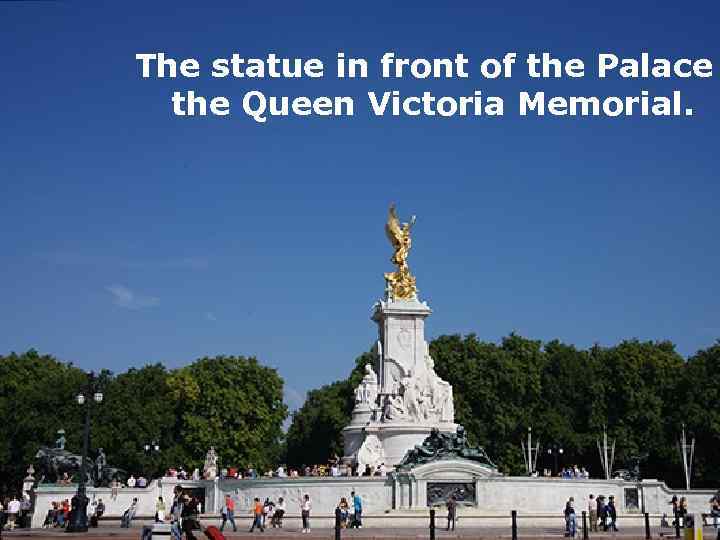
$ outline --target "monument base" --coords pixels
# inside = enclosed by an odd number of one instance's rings
[[[287,504],[287,527],[300,527],[300,498],[309,493],[313,506],[313,527],[333,526],[335,509],[341,497],[348,498],[353,490],[362,497],[363,504],[363,520],[366,527],[427,527],[429,501],[433,505],[436,498],[433,494],[475,483],[475,498],[467,497],[457,510],[463,521],[463,527],[508,524],[511,510],[517,510],[520,518],[524,516],[534,524],[562,524],[562,509],[570,496],[575,498],[576,509],[587,508],[589,494],[615,495],[618,513],[624,524],[634,515],[641,524],[644,510],[656,519],[669,510],[668,502],[673,494],[686,497],[691,508],[704,508],[716,490],[672,490],[658,480],[647,480],[638,483],[619,480],[570,480],[559,478],[541,478],[494,476],[482,466],[464,463],[457,468],[452,459],[417,466],[410,471],[396,471],[386,477],[335,477],[263,478],[253,480],[181,481],[173,477],[151,482],[147,488],[122,488],[114,497],[110,488],[88,488],[87,494],[91,501],[102,499],[106,506],[105,518],[119,520],[134,498],[138,499],[137,520],[152,522],[158,497],[170,502],[175,486],[202,492],[202,522],[207,525],[219,521],[225,494],[230,495],[235,502],[235,514],[238,521],[250,519],[255,497],[276,501],[282,496]],[[53,502],[73,497],[76,486],[59,486],[42,484],[34,490],[33,528],[40,528]]]
[[[453,423],[431,424],[399,423],[369,423],[365,426],[356,426],[350,425],[343,429],[345,455],[342,460],[346,463],[354,463],[357,457],[358,452],[364,441],[366,434],[374,434],[379,440],[382,446],[384,454],[382,461],[388,470],[393,468],[401,462],[407,451],[422,443],[428,436],[433,428],[438,428],[440,432],[450,434],[455,433],[457,425]]]

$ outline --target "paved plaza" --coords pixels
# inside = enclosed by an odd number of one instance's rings
[[[87,534],[71,535],[57,529],[53,530],[38,529],[9,531],[3,531],[3,538],[66,538],[76,536],[89,540],[97,540],[109,538],[140,538],[143,525],[137,524],[129,529],[123,529],[116,525],[108,525],[92,529]],[[358,530],[341,530],[341,538],[375,539],[380,540],[407,539],[430,539],[428,528],[365,528]],[[310,534],[302,534],[298,528],[290,528],[282,530],[271,529],[261,532],[250,533],[245,529],[235,532],[224,530],[227,539],[258,537],[268,540],[282,539],[292,537],[334,539],[334,529],[322,528],[312,530]],[[436,538],[441,539],[463,538],[472,539],[499,539],[511,538],[511,528],[490,527],[459,529],[451,533],[440,528],[436,529]],[[518,532],[518,539],[526,538],[535,540],[564,538],[564,531],[560,528],[539,527],[535,528],[519,527]],[[645,530],[641,527],[628,527],[614,533],[593,533],[589,538],[608,540],[618,539],[627,540],[634,539],[645,540]],[[653,539],[667,538],[671,540],[675,537],[675,531],[670,529],[655,529],[650,530]],[[702,537],[706,540],[720,539],[718,531],[712,527],[704,527]],[[200,531],[196,531],[196,538],[201,539],[206,538]],[[581,532],[576,538],[580,540],[582,536]]]

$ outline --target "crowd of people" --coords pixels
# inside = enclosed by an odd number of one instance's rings
[[[220,470],[219,476],[224,479],[288,478],[314,477],[387,476],[387,468],[383,462],[374,467],[367,465],[362,467],[346,465],[334,462],[322,465],[303,466],[298,468],[289,468],[284,465],[280,465],[276,468],[260,472],[251,466],[246,468],[236,467],[228,467]],[[166,476],[183,480],[202,480],[202,475],[199,469],[195,468],[192,473],[188,473],[183,467],[167,469]]]
[[[685,527],[688,515],[688,502],[686,497],[678,497],[674,495],[668,504],[672,505],[673,521],[667,525],[674,527]],[[708,513],[702,515],[707,518],[716,529],[720,527],[720,490],[709,499],[710,508]]]
[[[559,474],[560,477],[566,479],[589,479],[590,477],[589,471],[585,467],[579,468],[577,464],[572,467],[566,467],[561,470]]]
[[[263,503],[259,497],[255,497],[252,506],[253,519],[250,532],[259,531],[263,533],[268,524],[273,528],[283,528],[283,519],[287,510],[287,504],[283,497],[279,497],[276,502],[267,497]],[[362,498],[352,490],[349,498],[341,497],[336,506],[336,512],[341,528],[362,528]],[[306,492],[297,502],[302,522],[302,533],[306,534],[311,532],[310,518],[312,503],[310,496]],[[222,532],[228,523],[233,527],[233,531],[237,531],[235,520],[235,503],[230,495],[226,495],[222,511],[222,523],[220,528]]]
[[[590,531],[597,532],[601,527],[605,533],[609,530],[618,531],[617,524],[617,510],[613,494],[606,498],[603,494],[596,497],[591,493],[588,498],[588,510]],[[575,510],[575,502],[574,497],[570,497],[566,503],[564,511],[565,523],[565,536],[574,538],[577,533],[577,518]]]
[[[280,465],[274,469],[269,469],[264,472],[260,472],[252,466],[244,468],[240,467],[227,467],[220,470],[220,477],[226,479],[247,479],[252,480],[258,478],[297,478],[311,476],[387,476],[387,468],[383,462],[375,467],[368,465],[362,467],[330,463],[323,465],[308,465],[296,468],[289,468],[284,465]],[[165,476],[182,480],[201,480],[203,477],[198,468],[194,469],[192,473],[188,473],[184,467],[172,468],[167,470]]]
[[[0,502],[0,530],[5,529],[12,530],[18,527],[24,528],[29,526],[29,522],[31,518],[31,504],[29,498],[25,497],[19,499],[16,495],[11,497],[7,497]]]

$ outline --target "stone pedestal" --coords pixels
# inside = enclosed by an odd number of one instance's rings
[[[394,300],[389,297],[375,304],[372,318],[378,325],[379,339],[375,348],[376,358],[361,386],[356,391],[356,405],[351,423],[343,431],[346,462],[357,463],[363,468],[366,463],[373,467],[383,462],[388,469],[400,462],[407,451],[423,441],[434,427],[445,433],[455,432],[452,386],[437,376],[424,334],[425,321],[432,312],[427,303],[416,300]],[[376,376],[376,388],[370,390],[373,380],[370,371]]]
[[[442,460],[420,465],[408,471],[399,471],[393,474],[393,509],[402,509],[425,508],[438,505],[444,505],[450,496],[454,496],[459,505],[475,507],[479,506],[478,494],[481,490],[481,483],[483,479],[502,476],[496,470],[486,466],[466,460]]]

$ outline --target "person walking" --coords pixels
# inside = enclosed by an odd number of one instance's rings
[[[302,528],[302,533],[310,533],[310,513],[312,505],[310,499],[309,494],[306,493],[303,498],[301,502],[301,513],[303,529]]]
[[[262,519],[263,527],[267,527],[267,521],[268,515],[272,520],[272,516],[274,512],[274,505],[272,501],[267,497],[263,504],[263,512]]]
[[[253,532],[256,527],[259,527],[260,532],[264,532],[263,521],[263,510],[264,506],[258,497],[255,497],[254,502],[253,512],[254,516],[253,523],[251,527],[249,532]]]
[[[199,511],[199,500],[194,496],[190,498],[185,494],[182,515],[182,530],[184,531],[187,540],[196,540],[193,531],[199,529],[198,517]]]
[[[610,528],[614,531],[618,531],[616,524],[617,517],[617,513],[613,494],[611,495],[608,502],[608,513],[611,521]]]
[[[174,496],[171,508],[171,533],[173,540],[181,540],[182,536],[182,513],[184,505],[184,497],[180,486],[175,486],[174,491]]]
[[[233,528],[233,531],[236,532],[237,530],[236,524],[234,520],[234,502],[230,495],[226,494],[224,504],[222,511],[222,523],[219,531],[223,531],[225,524],[229,521]]]
[[[604,501],[604,495],[598,495],[597,500],[597,508],[599,524],[603,529],[603,531],[607,531],[607,518],[606,507]]]
[[[596,502],[593,494],[590,494],[588,501],[588,512],[590,523],[590,528],[591,532],[598,532],[597,520],[598,522],[598,515]]]
[[[124,513],[121,519],[121,528],[130,528],[133,520],[136,514],[137,509],[138,499],[134,497],[130,506]]]
[[[674,494],[670,502],[672,506],[673,515],[673,519],[672,526],[676,526],[676,525],[678,518],[678,497]]]
[[[452,526],[452,531],[456,530],[455,529],[457,502],[453,494],[448,500],[446,504],[448,513],[447,516],[447,531],[450,531]]]
[[[353,505],[354,515],[352,526],[359,529],[362,528],[362,500],[360,496],[353,491],[352,490],[351,495]]]
[[[685,527],[685,521],[687,516],[688,510],[688,506],[686,497],[681,497],[678,504],[678,517],[681,527]]]
[[[566,531],[565,536],[574,538],[576,534],[576,518],[574,506],[574,498],[570,497],[566,504],[564,512],[566,523]]]

